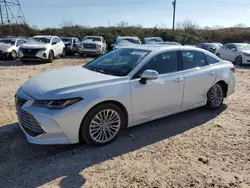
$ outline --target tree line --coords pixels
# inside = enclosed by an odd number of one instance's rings
[[[93,28],[76,25],[68,24],[63,25],[59,28],[51,28],[39,29],[35,27],[31,27],[27,25],[12,25],[11,28],[8,25],[0,26],[0,36],[21,36],[28,37],[36,35],[47,35],[68,36],[72,36],[77,37],[81,39],[87,35],[98,35],[103,36],[109,45],[113,43],[115,38],[118,36],[137,36],[143,41],[144,37],[157,36],[162,37],[164,41],[174,41],[178,42],[182,44],[196,44],[202,42],[218,42],[222,43],[237,42],[250,42],[250,29],[248,28],[235,27],[229,28],[212,29],[210,28],[198,28],[194,25],[191,24],[187,25],[181,24],[174,32],[170,29],[157,27],[151,28],[144,28],[140,25],[132,26],[128,26],[128,24],[120,22],[120,25],[115,26],[111,27],[95,27]]]

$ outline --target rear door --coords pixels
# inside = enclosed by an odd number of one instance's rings
[[[214,66],[210,66],[207,62],[205,55],[201,52],[192,50],[193,51],[187,50],[183,50],[180,52],[181,54],[183,74],[185,79],[184,94],[182,107],[184,108],[187,107],[204,102],[205,100],[206,102],[206,96],[207,92],[211,87],[213,85],[217,75],[217,70],[215,70]]]
[[[158,115],[163,114],[167,112],[176,110],[180,109],[182,101],[184,85],[184,81],[183,74],[179,69],[178,52],[174,51],[172,52],[166,52],[156,56],[150,60],[147,64],[142,67],[135,76],[131,79],[130,84],[131,89],[132,107],[133,121],[136,122]],[[142,84],[139,82],[140,76],[144,71],[149,69],[149,70],[156,70],[159,74],[159,78],[155,80],[147,80],[147,84]]]

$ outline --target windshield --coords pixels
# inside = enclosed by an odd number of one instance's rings
[[[127,42],[125,41],[136,44],[140,44],[140,41],[138,39],[130,38],[121,38],[117,40],[117,43],[120,43],[124,41]]]
[[[151,39],[146,39],[146,41],[151,42],[162,42],[164,41],[160,38],[149,38]]]
[[[86,40],[99,41],[100,43],[101,39],[100,37],[85,37],[83,40],[85,41]]]
[[[92,61],[83,67],[96,72],[102,72],[100,73],[116,76],[127,76],[147,55],[152,51],[146,50],[128,48],[122,48],[110,52],[105,55],[98,58]]]
[[[244,44],[242,45],[236,45],[238,49],[243,50],[250,50],[250,45],[248,44]]]
[[[14,45],[15,44],[15,40],[11,39],[0,39],[0,43],[2,43]]]
[[[34,42],[34,41],[42,43],[50,43],[51,37],[33,37],[29,39],[32,39],[28,41],[33,42]]]
[[[73,40],[70,38],[62,38],[60,39],[64,42],[71,42]]]

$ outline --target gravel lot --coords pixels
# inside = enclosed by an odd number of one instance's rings
[[[221,110],[213,111],[204,108],[200,108],[152,122],[122,131],[117,140],[109,145],[102,147],[92,147],[84,145],[54,146],[42,146],[29,144],[17,125],[16,120],[14,102],[14,95],[18,87],[30,77],[44,71],[61,67],[83,64],[90,59],[67,58],[69,59],[59,59],[50,64],[24,65],[17,61],[0,62],[0,183],[0,187],[104,187],[208,187],[250,187],[250,84],[250,66],[243,69],[237,69],[237,86],[236,93],[225,101],[225,104]]]

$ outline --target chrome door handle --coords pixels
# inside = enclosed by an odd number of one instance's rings
[[[213,71],[212,71],[208,73],[211,77],[212,76],[216,73]]]
[[[176,83],[177,83],[181,82],[184,78],[176,78],[176,79],[172,81]]]

